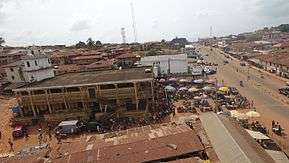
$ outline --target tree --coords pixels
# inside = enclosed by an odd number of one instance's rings
[[[78,48],[82,48],[86,47],[86,46],[85,42],[80,41],[74,46]]]
[[[100,42],[99,40],[95,42],[95,44],[97,47],[102,46],[101,40]]]
[[[95,43],[92,39],[93,38],[88,38],[88,40],[86,42],[87,47],[91,48],[92,47],[96,44]]]
[[[5,42],[5,41],[1,36],[0,38],[0,46],[2,46]]]

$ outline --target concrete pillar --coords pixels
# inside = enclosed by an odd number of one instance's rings
[[[45,92],[46,100],[49,111],[50,114],[52,114],[52,110],[50,104],[48,96],[48,93],[46,89]]]
[[[153,81],[151,81],[151,85],[152,97],[152,106],[154,110],[155,108],[154,109],[155,106],[155,101],[154,92],[154,88]]]
[[[136,110],[139,110],[139,107],[138,102],[139,104],[138,93],[137,84],[138,83],[134,82],[134,90],[135,96],[136,106]]]
[[[37,114],[35,110],[34,103],[33,105],[32,95],[30,91],[28,91],[29,95],[30,102],[31,108],[33,112],[33,116],[36,117],[37,117]]]
[[[65,109],[68,110],[68,108],[66,99],[65,95],[66,97],[66,92],[64,88],[60,88],[62,89],[62,97],[65,105]]]

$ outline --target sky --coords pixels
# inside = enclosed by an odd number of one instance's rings
[[[81,41],[85,41],[90,37],[94,40],[99,40],[102,42],[112,42],[119,43],[122,41],[121,34],[121,27],[125,28],[127,42],[133,42],[134,39],[132,25],[132,20],[130,4],[133,3],[136,23],[137,37],[137,42],[160,41],[161,39],[170,40],[175,37],[187,37],[191,42],[200,37],[209,37],[210,33],[210,26],[212,26],[212,31],[214,36],[220,36],[257,30],[266,26],[269,27],[285,23],[289,23],[289,0],[0,0],[0,36],[6,40],[6,45],[17,46],[62,44],[71,45]]]

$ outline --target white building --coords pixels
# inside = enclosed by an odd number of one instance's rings
[[[35,49],[33,49],[28,51],[28,54],[22,57],[21,56],[21,60],[7,65],[6,67],[5,65],[5,71],[7,75],[7,80],[11,82],[11,83],[15,83],[28,82],[28,83],[37,81],[41,81],[41,80],[54,77],[54,70],[52,66],[49,58],[43,51]]]
[[[188,66],[187,55],[185,54],[180,54],[176,55],[168,55],[152,56],[142,57],[140,63],[145,66],[149,66],[158,67],[159,69],[158,73],[159,72],[161,74],[171,74],[188,73]]]

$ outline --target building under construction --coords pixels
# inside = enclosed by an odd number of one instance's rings
[[[158,112],[160,99],[164,96],[158,88],[157,83],[154,83],[152,71],[147,72],[145,68],[135,68],[133,69],[114,70],[104,71],[98,71],[71,73],[60,75],[53,78],[32,84],[28,86],[13,90],[18,100],[19,106],[15,112],[17,113],[13,120],[14,123],[24,124],[39,120],[44,120],[50,122],[56,122],[68,119],[88,119],[93,116],[97,119],[104,116],[116,115],[117,117],[122,116],[130,116],[134,117],[143,116],[148,113]]]

